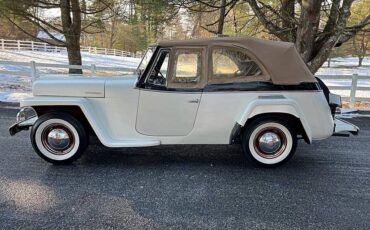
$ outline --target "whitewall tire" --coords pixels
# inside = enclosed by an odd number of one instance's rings
[[[88,143],[88,136],[82,124],[69,114],[59,113],[49,113],[44,115],[40,116],[32,128],[31,133],[31,139],[32,145],[37,154],[45,160],[52,163],[58,164],[65,163],[69,163],[79,158],[87,147]]]
[[[242,147],[247,159],[256,165],[268,167],[275,167],[285,163],[294,155],[297,145],[297,136],[295,130],[289,126],[287,122],[276,119],[265,119],[258,119],[249,124],[245,129],[242,135]]]

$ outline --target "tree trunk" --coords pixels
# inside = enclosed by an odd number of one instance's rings
[[[362,65],[362,64],[364,57],[359,57],[359,59],[358,66],[361,67]]]
[[[290,42],[294,42],[295,40],[295,34],[296,32],[294,27],[295,27],[294,17],[295,7],[295,1],[293,0],[282,0],[281,5],[282,3],[281,10],[281,14],[283,19],[282,22],[282,28],[286,28],[288,31],[288,35],[287,35],[289,43]]]
[[[301,26],[298,27],[296,43],[297,50],[301,55],[302,59],[307,63],[311,59],[314,49],[315,36],[316,36],[318,29],[320,18],[320,9],[322,0],[302,0],[302,9],[300,19]]]
[[[219,18],[217,34],[220,35],[224,34],[223,33],[224,21],[225,17],[226,5],[226,0],[221,0],[221,5]]]
[[[66,41],[66,46],[68,55],[69,65],[81,65],[82,63],[80,48],[81,24],[81,11],[79,3],[79,0],[60,0],[61,15],[63,31]],[[70,67],[69,72],[71,74],[83,74],[82,69],[71,69]]]
[[[68,42],[67,51],[69,63],[69,65],[82,65],[82,61],[80,47],[79,38],[76,43],[76,40],[71,40],[73,41]],[[83,74],[82,69],[74,69],[70,68],[69,71],[70,74]]]
[[[113,16],[112,20],[111,21],[111,25],[109,37],[109,41],[108,48],[111,49],[112,49],[115,42],[116,31],[117,17],[118,16]]]

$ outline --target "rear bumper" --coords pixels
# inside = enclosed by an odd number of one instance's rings
[[[358,135],[359,131],[359,128],[355,125],[354,125],[349,122],[336,118],[334,120],[334,129],[333,136],[349,136],[349,134]]]
[[[335,94],[329,93],[328,99],[328,103],[331,111],[331,113],[333,116],[334,118],[336,111],[336,110],[338,107],[342,107],[342,103],[341,98],[340,96]]]

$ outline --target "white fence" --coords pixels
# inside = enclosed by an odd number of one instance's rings
[[[356,97],[356,92],[359,91],[370,91],[370,87],[364,87],[358,86],[358,80],[369,80],[370,82],[370,76],[359,76],[358,74],[354,74],[352,75],[318,75],[319,78],[325,81],[326,80],[351,80],[351,85],[349,86],[330,86],[329,84],[328,88],[331,90],[345,90],[350,91],[350,96],[348,97],[342,97],[343,100],[349,101],[350,105],[349,105],[351,108],[354,107],[356,101],[370,101],[370,97]]]
[[[95,64],[89,65],[67,65],[57,64],[41,63],[37,63],[33,61],[29,62],[18,62],[4,61],[0,61],[0,65],[13,65],[18,66],[29,67],[29,71],[14,71],[0,70],[0,74],[14,75],[19,76],[29,76],[33,79],[39,77],[40,73],[39,68],[69,69],[69,68],[86,70],[94,75],[100,72],[109,72],[132,73],[135,71],[135,68],[106,67],[100,66],[96,66]],[[356,91],[369,91],[370,95],[370,87],[366,87],[358,86],[358,80],[370,80],[370,76],[360,76],[356,74],[351,75],[318,75],[318,77],[323,80],[351,80],[351,85],[345,86],[327,86],[332,90],[343,90],[350,91],[350,96],[346,97],[342,97],[342,99],[350,102],[350,107],[354,107],[356,101],[370,101],[370,97],[356,97]]]
[[[30,41],[10,40],[0,39],[0,49],[5,50],[15,50],[22,51],[20,50],[31,51],[56,52],[66,52],[66,47],[53,46],[47,43],[42,42]],[[88,46],[81,46],[81,52],[85,52],[95,54],[99,54],[116,56],[129,57],[134,57],[141,58],[141,52],[133,53],[131,52],[114,49],[100,48]]]
[[[29,67],[29,71],[16,71],[0,70],[0,74],[3,74],[19,76],[30,76],[33,80],[39,77],[40,73],[41,72],[37,69],[40,68],[44,68],[67,69],[75,69],[88,70],[91,74],[95,75],[99,72],[115,72],[128,73],[132,73],[137,69],[135,68],[112,67],[96,66],[95,64],[89,65],[65,65],[61,64],[39,63],[34,62],[36,61],[26,62],[18,62],[4,61],[0,61],[0,65],[9,65],[18,66]]]

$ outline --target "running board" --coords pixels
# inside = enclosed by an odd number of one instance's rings
[[[116,148],[125,147],[144,147],[157,146],[161,144],[160,140],[134,139],[130,140],[112,140],[107,144],[104,145],[108,147],[114,147],[112,148],[118,147]]]

